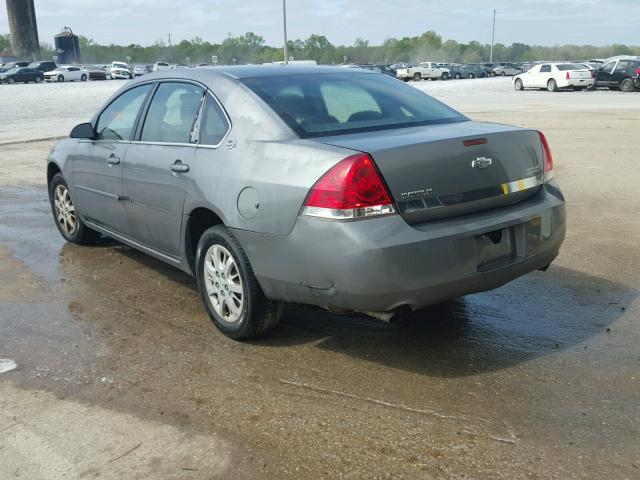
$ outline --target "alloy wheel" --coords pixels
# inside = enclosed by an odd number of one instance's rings
[[[204,277],[206,290],[212,306],[220,319],[228,323],[233,323],[239,320],[243,310],[244,293],[242,279],[234,257],[225,247],[219,244],[214,244],[207,250],[204,261]]]
[[[75,233],[77,226],[77,221],[75,207],[71,198],[69,191],[65,185],[57,185],[54,191],[54,207],[56,215],[56,219],[64,233],[70,236]]]

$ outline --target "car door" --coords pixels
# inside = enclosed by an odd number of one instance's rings
[[[68,80],[73,81],[80,81],[81,77],[81,70],[77,67],[69,67],[67,71],[68,79]]]
[[[531,87],[540,87],[540,80],[539,78],[541,74],[540,72],[542,65],[538,65],[531,68],[526,74],[521,77],[523,81],[524,86],[528,88]]]
[[[630,76],[628,72],[631,68],[634,62],[630,60],[620,60],[615,67],[612,73],[610,82],[609,87],[619,87],[622,81],[626,78]]]
[[[80,140],[75,150],[72,163],[72,180],[79,214],[84,218],[118,234],[124,234],[128,231],[123,192],[123,166],[127,150],[144,103],[152,88],[152,84],[143,84],[127,90],[110,103],[100,114],[94,126],[95,138],[91,140]]]
[[[613,61],[604,65],[604,66],[597,70],[596,75],[596,82],[597,86],[607,87],[611,85],[612,74],[618,62],[617,61]]]
[[[197,143],[192,133],[204,94],[204,88],[194,83],[175,81],[166,81],[158,84],[137,134],[128,151],[124,169],[124,194],[127,198],[126,209],[132,239],[174,260],[179,260],[183,208],[190,175],[190,167],[194,158]]]

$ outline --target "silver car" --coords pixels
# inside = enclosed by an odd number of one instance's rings
[[[125,243],[194,276],[211,321],[232,339],[257,335],[278,323],[284,302],[299,302],[341,311],[360,311],[383,319],[403,309],[413,310],[471,293],[495,288],[528,272],[546,268],[557,255],[565,234],[565,208],[563,196],[553,177],[553,164],[547,140],[539,131],[473,121],[422,92],[385,75],[366,70],[308,66],[239,66],[154,72],[127,83],[100,109],[91,122],[76,126],[69,137],[57,144],[48,157],[47,175],[52,212],[60,232],[67,241],[86,245],[102,234]]]

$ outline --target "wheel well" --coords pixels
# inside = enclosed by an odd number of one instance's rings
[[[190,213],[185,233],[185,250],[188,262],[193,272],[195,272],[195,259],[196,251],[200,237],[204,231],[213,226],[223,224],[219,216],[207,208],[200,207],[195,209]]]
[[[55,163],[51,162],[48,164],[47,171],[47,185],[50,185],[52,179],[54,175],[61,172],[59,168]]]

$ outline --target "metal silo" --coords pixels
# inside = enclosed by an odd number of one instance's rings
[[[57,56],[56,63],[61,64],[65,64],[80,63],[80,47],[78,38],[69,27],[64,27],[64,31],[54,36],[54,44]]]

